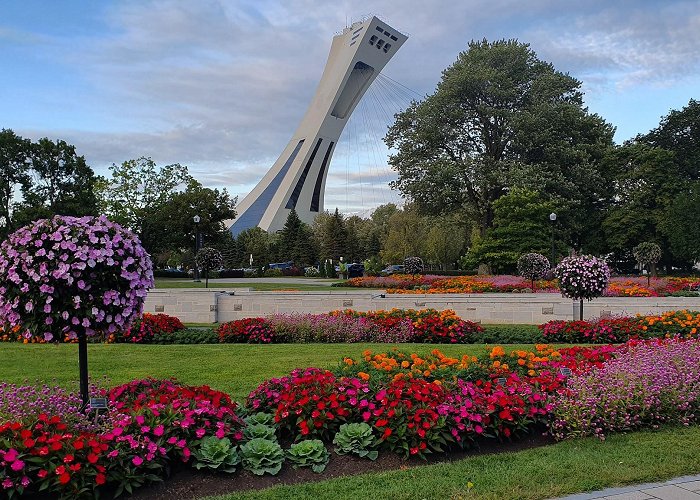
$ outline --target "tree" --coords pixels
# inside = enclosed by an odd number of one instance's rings
[[[256,226],[241,232],[238,236],[237,240],[239,245],[244,251],[244,259],[246,266],[250,265],[249,259],[252,254],[253,266],[260,267],[268,264],[272,261],[270,258],[270,235],[262,229]]]
[[[333,214],[326,212],[316,217],[313,231],[319,245],[320,259],[332,259],[336,261],[345,254],[347,241],[347,231],[344,217],[336,208]]]
[[[98,185],[101,211],[109,216],[113,220],[141,235],[143,234],[144,221],[159,208],[173,197],[178,188],[188,184],[191,179],[186,167],[179,164],[167,165],[158,169],[152,159],[144,157],[133,160],[128,160],[119,165],[113,164],[110,168],[112,179],[103,179]]]
[[[609,155],[606,164],[613,177],[613,185],[616,195],[605,215],[602,225],[608,247],[613,250],[620,251],[631,248],[650,238],[660,242],[663,249],[668,246],[660,230],[659,225],[668,207],[677,194],[679,181],[678,172],[671,152],[644,144],[630,142],[620,147]]]
[[[693,263],[700,261],[700,224],[697,223],[700,219],[700,182],[695,182],[689,188],[689,194],[676,197],[669,206],[661,223],[661,228],[668,241],[671,253],[677,260]]]
[[[0,239],[5,236],[15,227],[12,223],[12,210],[14,195],[16,190],[29,184],[30,180],[28,173],[31,157],[31,142],[17,135],[11,129],[1,129],[0,134]]]
[[[87,165],[83,156],[77,155],[75,147],[62,140],[52,141],[46,137],[31,146],[31,182],[22,186],[23,202],[18,205],[16,216],[19,223],[25,224],[37,219],[60,215],[81,216],[98,214],[98,202],[95,190],[97,179],[92,168]]]
[[[598,169],[599,162],[612,144],[613,128],[596,115],[588,113],[584,106],[579,81],[554,69],[551,64],[540,60],[528,45],[512,40],[490,41],[470,42],[468,50],[459,54],[457,61],[445,70],[435,92],[398,115],[385,139],[388,146],[398,151],[390,157],[390,164],[398,173],[398,179],[392,184],[408,198],[415,201],[424,212],[441,214],[463,210],[476,223],[482,237],[494,222],[494,202],[514,187],[535,187],[552,195],[575,201],[583,208],[590,208],[602,197],[599,191],[605,188],[604,177]],[[587,215],[582,213],[579,218],[585,222]]]
[[[172,193],[168,198],[144,211],[145,216],[141,224],[142,230],[142,241],[146,249],[152,254],[170,250],[182,250],[194,247],[196,228],[192,220],[196,214],[201,218],[198,227],[203,242],[208,246],[223,247],[230,238],[230,232],[224,222],[234,218],[236,214],[234,209],[236,200],[231,198],[226,190],[206,188],[195,179],[189,178],[185,191]]]
[[[436,219],[430,223],[430,228],[427,234],[426,241],[426,253],[432,262],[440,264],[442,269],[447,269],[447,265],[456,261],[460,256],[464,243],[464,235],[462,231],[455,222],[448,220],[444,220]]]
[[[530,280],[531,280],[531,288],[534,293],[535,291],[535,280],[544,279],[551,269],[549,260],[544,255],[536,253],[528,253],[521,255],[517,262],[517,266],[518,274]]]
[[[502,197],[494,203],[494,226],[488,230],[483,238],[474,242],[468,253],[466,261],[468,267],[475,267],[482,263],[488,265],[493,272],[504,272],[511,273],[515,271],[518,258],[523,254],[532,252],[544,254],[550,252],[551,240],[551,223],[548,216],[552,212],[567,214],[562,204],[549,200],[539,192],[523,189],[513,189],[510,193]],[[563,234],[559,234],[557,240],[560,252],[565,249],[561,247]]]
[[[315,244],[310,227],[299,218],[295,209],[291,209],[283,228],[279,233],[279,243],[280,251],[283,260],[292,260],[296,265],[301,267],[312,264],[316,259],[317,250],[316,252]]]
[[[673,152],[679,175],[684,179],[691,181],[700,181],[700,140],[700,104],[697,100],[691,99],[686,107],[679,110],[672,110],[661,121],[658,127],[646,134],[637,137],[635,141]]]
[[[583,299],[590,301],[596,297],[602,296],[608,284],[610,276],[610,271],[606,262],[591,255],[584,255],[564,258],[555,269],[555,275],[559,282],[560,290],[565,297],[580,301],[579,319],[583,321]]]
[[[420,215],[415,206],[406,206],[403,210],[398,211],[391,216],[388,223],[388,233],[382,249],[381,255],[384,261],[392,263],[401,262],[407,257],[412,256],[421,256],[425,254],[426,219]]]

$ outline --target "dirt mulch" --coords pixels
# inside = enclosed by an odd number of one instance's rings
[[[231,474],[217,474],[185,468],[175,471],[172,476],[161,483],[156,483],[138,490],[129,498],[140,499],[167,500],[194,499],[212,495],[220,495],[233,492],[263,489],[278,485],[290,485],[374,472],[397,470],[403,470],[428,463],[447,462],[458,460],[477,455],[511,452],[552,444],[553,440],[549,437],[539,434],[531,434],[520,440],[507,443],[495,443],[491,441],[483,441],[477,448],[445,454],[435,454],[426,461],[415,458],[404,460],[399,456],[389,452],[381,453],[376,461],[347,455],[340,456],[332,452],[328,466],[322,474],[316,474],[307,468],[295,469],[285,464],[277,476],[257,476],[245,470]]]

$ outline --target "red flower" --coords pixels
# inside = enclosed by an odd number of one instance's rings
[[[59,480],[60,484],[64,485],[68,483],[70,481],[71,477],[68,473],[64,473],[59,476]]]

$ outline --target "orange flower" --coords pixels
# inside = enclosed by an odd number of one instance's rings
[[[370,375],[367,373],[363,372],[359,372],[358,375],[359,378],[365,381],[369,380],[370,379]]]

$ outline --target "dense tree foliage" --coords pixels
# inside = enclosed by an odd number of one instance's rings
[[[571,235],[579,240],[592,223],[590,216],[580,212],[596,210],[606,188],[605,177],[599,169],[599,163],[612,145],[613,128],[597,115],[589,114],[583,104],[579,81],[554,69],[552,65],[539,59],[529,46],[512,40],[489,43],[484,41],[470,43],[467,51],[461,53],[455,63],[445,70],[435,92],[398,115],[386,138],[387,145],[397,150],[389,160],[399,177],[394,184],[408,198],[415,201],[422,211],[441,214],[464,210],[483,234],[494,225],[494,202],[514,187],[527,187],[569,200],[579,208],[580,217],[570,221]]]

